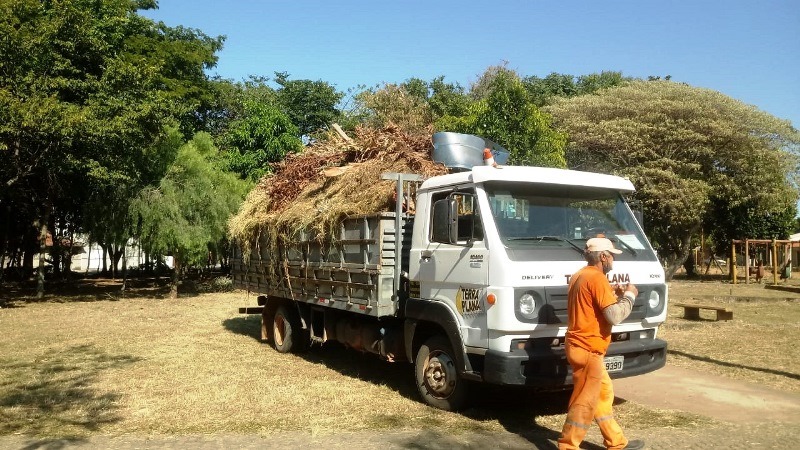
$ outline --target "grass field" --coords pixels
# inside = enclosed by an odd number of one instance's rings
[[[476,406],[460,414],[437,411],[418,402],[411,364],[390,363],[331,344],[300,356],[279,354],[261,342],[259,317],[238,315],[237,307],[256,303],[244,293],[204,294],[170,300],[162,298],[159,285],[142,285],[132,289],[131,298],[117,298],[111,282],[112,288],[97,290],[87,286],[34,303],[19,292],[6,295],[6,307],[0,310],[0,434],[20,433],[41,436],[84,436],[92,434],[142,434],[273,433],[298,430],[322,433],[344,430],[435,429],[449,432],[513,430],[536,428],[551,434],[561,429],[567,398],[564,394],[536,394],[508,389],[480,389]],[[714,294],[725,285],[716,283],[700,286],[710,292],[708,301],[733,302],[734,320],[729,322],[690,322],[679,318],[678,308],[670,308],[670,318],[661,335],[670,342],[670,364],[688,365],[793,391],[798,391],[797,353],[787,338],[797,334],[800,311],[796,300],[777,299],[739,302]],[[703,418],[676,411],[655,411],[629,401],[616,406],[616,416],[627,427],[694,427],[705,422]],[[677,298],[685,286],[694,293],[699,287],[676,282],[671,289]]]
[[[673,302],[682,302],[726,307],[733,311],[733,321],[713,321],[714,313],[710,311],[701,311],[701,321],[683,320],[683,308],[670,306],[667,322],[659,329],[660,337],[668,341],[668,364],[714,373],[732,378],[754,382],[791,392],[800,392],[800,348],[793,342],[800,334],[800,295],[797,280],[793,279],[781,285],[792,290],[769,289],[766,284],[733,284],[717,281],[675,281],[670,284],[670,297]]]

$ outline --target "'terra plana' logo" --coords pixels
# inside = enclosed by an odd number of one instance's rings
[[[615,273],[613,274],[606,274],[610,284],[614,285],[615,284],[623,284],[630,283],[630,274],[626,273]],[[568,285],[572,275],[570,274],[565,275],[567,285]]]
[[[482,289],[473,289],[460,287],[456,295],[456,305],[459,313],[463,315],[478,314],[483,312],[481,299],[482,295]]]

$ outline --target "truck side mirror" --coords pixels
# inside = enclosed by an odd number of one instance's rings
[[[432,234],[432,240],[435,242],[453,244],[457,242],[458,233],[457,210],[457,204],[455,200],[450,198],[435,201],[433,209]]]

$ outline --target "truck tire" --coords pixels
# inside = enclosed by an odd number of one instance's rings
[[[415,373],[418,390],[426,403],[437,408],[450,411],[456,411],[462,409],[466,406],[468,397],[468,381],[459,377],[458,370],[450,343],[444,336],[437,335],[430,338],[422,345],[415,358]]]
[[[305,350],[308,346],[307,340],[304,340],[304,335],[299,317],[295,310],[285,305],[280,305],[275,311],[270,329],[271,333],[270,339],[275,349],[280,353],[299,352]]]

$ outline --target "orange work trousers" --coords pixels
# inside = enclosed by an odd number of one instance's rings
[[[611,380],[605,368],[604,361],[604,355],[593,353],[576,346],[567,343],[566,348],[567,359],[572,368],[574,386],[565,423],[558,444],[559,449],[578,449],[593,421],[597,422],[604,439],[604,445],[609,449],[623,449],[628,442],[624,436],[621,428],[613,417],[612,408],[614,396]]]

